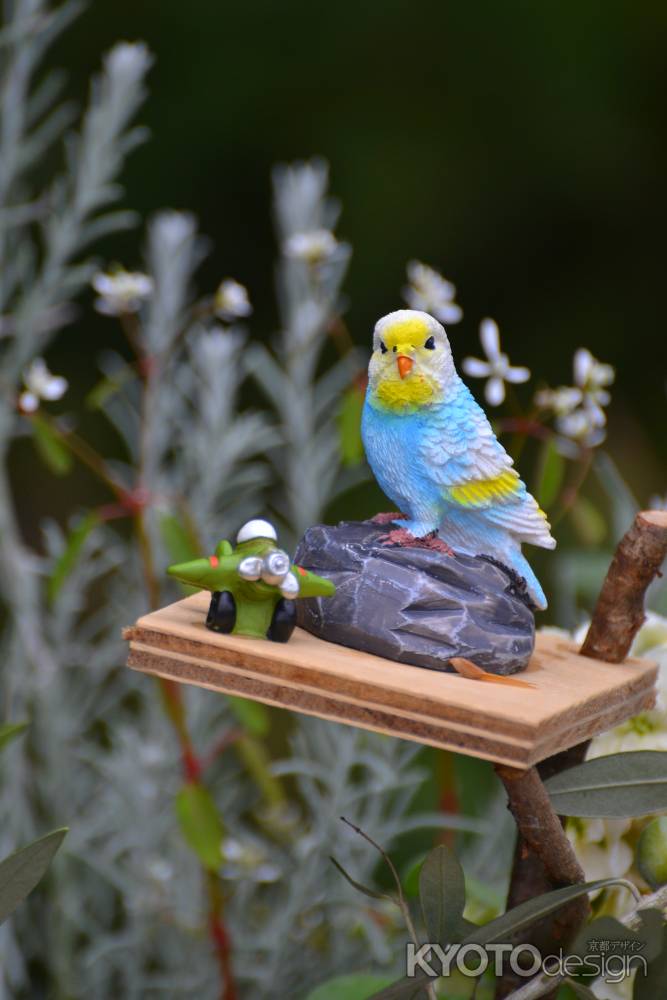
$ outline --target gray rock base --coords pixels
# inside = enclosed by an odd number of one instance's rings
[[[482,556],[445,555],[436,551],[414,547],[383,546],[380,541],[389,529],[369,522],[343,522],[336,526],[319,525],[309,529],[299,544],[294,561],[310,570],[332,580],[338,588],[335,597],[298,600],[298,625],[320,638],[401,662],[438,670],[452,670],[449,658],[464,656],[489,672],[508,675],[526,668],[534,647],[534,615],[522,580],[507,568]]]

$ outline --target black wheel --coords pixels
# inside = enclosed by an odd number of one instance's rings
[[[206,620],[206,627],[216,632],[227,634],[232,632],[236,621],[236,605],[234,597],[230,591],[215,591],[212,595],[208,613]]]
[[[288,641],[292,634],[296,625],[296,603],[291,600],[281,598],[276,605],[272,618],[270,627],[267,632],[267,639],[277,642],[284,643]]]

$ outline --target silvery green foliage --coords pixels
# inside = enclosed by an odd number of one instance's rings
[[[0,566],[7,623],[0,640],[0,702],[9,717],[30,719],[30,735],[3,754],[0,853],[65,822],[71,830],[46,884],[0,928],[0,1000],[44,996],[109,998],[220,997],[219,971],[206,932],[206,908],[199,866],[179,834],[171,805],[182,780],[175,741],[151,679],[123,668],[126,651],[119,632],[148,608],[139,553],[113,522],[90,524],[78,556],[64,574],[73,539],[54,524],[45,525],[42,555],[27,548],[19,535],[5,461],[8,444],[21,427],[15,401],[21,372],[71,316],[71,302],[93,271],[82,253],[98,235],[131,221],[127,213],[110,212],[118,169],[140,134],[127,126],[141,98],[149,57],[143,45],[119,45],[108,57],[77,136],[69,140],[66,171],[43,192],[32,190],[26,170],[72,121],[72,108],[56,106],[61,78],[48,75],[35,90],[31,82],[46,46],[79,10],[72,2],[54,11],[42,0],[15,0],[3,38],[0,204],[2,392],[0,402]],[[231,749],[206,772],[228,831],[255,860],[248,870],[226,870],[227,914],[243,997],[297,996],[311,983],[374,957],[390,963],[397,953],[326,859],[330,852],[368,881],[377,861],[371,850],[337,821],[343,812],[387,847],[405,824],[406,807],[420,779],[414,746],[313,720],[294,719],[293,754],[275,772],[294,775],[299,789],[299,813],[272,824],[240,758]],[[148,523],[158,581],[169,558],[161,529],[164,516],[189,517],[203,544],[218,540],[260,503],[268,469],[258,456],[279,438],[265,416],[237,411],[248,341],[243,329],[223,329],[196,312],[194,273],[205,249],[191,216],[163,212],[149,226],[146,264],[155,288],[135,328],[148,362],[144,380],[118,355],[102,356],[104,410],[125,444],[125,460],[109,464],[115,479],[129,491],[141,487],[152,499]],[[281,261],[283,333],[276,348],[281,363],[257,353],[264,387],[275,405],[284,452],[275,455],[284,512],[297,532],[319,516],[337,477],[334,412],[337,393],[350,375],[340,363],[318,380],[317,369],[329,322],[335,317],[348,248],[317,233],[335,222],[335,210],[325,197],[326,169],[315,164],[285,169],[275,180],[284,252]],[[236,726],[224,699],[191,688],[185,693],[192,733],[200,753]],[[325,257],[308,263],[299,254],[316,252]]]
[[[11,703],[31,720],[29,760],[14,747],[3,776],[4,801],[12,806],[3,834],[15,842],[66,819],[70,827],[66,849],[50,874],[50,907],[43,898],[30,899],[2,929],[2,997],[31,997],[29,961],[44,967],[49,996],[150,997],[157,981],[168,975],[178,987],[191,956],[197,954],[201,886],[196,862],[179,837],[169,805],[181,781],[177,750],[153,692],[142,678],[122,668],[124,650],[118,632],[119,623],[133,620],[141,603],[137,569],[128,559],[127,547],[109,528],[99,527],[90,534],[80,558],[51,604],[39,608],[44,640],[53,652],[53,673],[21,678],[24,698]],[[45,526],[46,555],[40,569],[48,575],[65,551],[66,539],[54,525]],[[199,968],[207,970],[208,952],[202,941]],[[16,683],[18,662],[13,661],[6,672]],[[91,588],[104,595],[104,603],[91,602]]]
[[[70,826],[66,847],[51,872],[50,897],[59,919],[51,919],[43,897],[32,899],[2,928],[2,997],[31,997],[27,961],[45,964],[54,996],[128,997],[134,1000],[156,997],[219,997],[218,971],[206,937],[202,883],[195,859],[182,843],[170,806],[182,780],[176,746],[150,679],[122,668],[125,651],[118,634],[119,623],[133,620],[143,600],[136,568],[123,541],[108,527],[99,527],[90,535],[75,569],[65,580],[51,608],[42,608],[45,639],[54,651],[55,672],[31,690],[32,750],[40,765],[30,764],[14,749],[3,777],[4,799],[12,804],[11,824],[3,830],[6,840],[66,819]],[[347,815],[387,846],[408,825],[404,815],[422,776],[415,761],[418,746],[314,720],[298,719],[289,758],[275,765],[275,774],[296,779],[300,805],[278,825],[261,821],[261,801],[236,756],[229,751],[210,772],[211,787],[229,836],[254,855],[250,867],[228,872],[226,912],[243,996],[265,1000],[277,996],[300,996],[308,985],[371,960],[393,965],[398,951],[390,939],[403,931],[393,910],[385,914],[395,935],[380,931],[372,915],[359,907],[357,897],[327,860],[332,852],[363,881],[372,882],[377,857],[367,844],[340,824],[339,815]],[[206,692],[188,691],[188,715],[200,752],[234,726],[223,699]],[[67,541],[54,525],[46,526],[43,572],[47,575],[62,556]],[[437,825],[443,817],[412,816],[410,825]],[[103,605],[90,605],[90,587],[104,594]],[[261,872],[272,870],[266,885]]]
[[[30,168],[71,123],[72,109],[56,103],[63,80],[53,73],[34,83],[45,51],[81,8],[73,1],[53,10],[44,0],[17,0],[6,5],[8,16],[3,39],[0,87],[0,340],[0,466],[0,559],[6,575],[1,591],[14,613],[14,624],[22,646],[33,661],[48,663],[51,655],[32,626],[30,611],[37,603],[32,560],[21,545],[13,518],[11,494],[5,475],[4,459],[19,422],[16,411],[17,384],[26,365],[36,356],[71,315],[71,301],[88,280],[92,266],[79,256],[101,233],[128,224],[128,214],[109,210],[120,193],[115,180],[126,156],[141,137],[139,130],[127,128],[144,94],[143,81],[151,61],[144,45],[119,44],[107,55],[102,73],[93,85],[89,103],[82,118],[79,133],[69,136],[65,169],[42,189],[35,188]],[[33,236],[35,223],[39,229],[38,237]]]
[[[379,856],[367,843],[339,820],[342,815],[351,819],[385,847],[400,833],[412,827],[443,826],[446,817],[415,814],[407,820],[406,813],[423,774],[416,760],[418,745],[300,716],[291,744],[291,756],[273,766],[275,774],[296,779],[301,805],[286,828],[283,842],[258,841],[247,828],[242,799],[225,814],[231,835],[240,843],[251,843],[281,875],[260,889],[249,880],[238,879],[228,907],[233,928],[237,928],[235,949],[243,996],[266,1000],[276,997],[305,997],[309,987],[337,973],[378,962],[393,968],[401,954],[399,941],[405,934],[397,909],[391,905],[359,906],[359,897],[329,861],[332,854],[361,882],[372,886]],[[374,909],[382,914],[389,930],[380,931]]]
[[[49,77],[30,95],[31,78],[45,45],[66,22],[77,7],[69,3],[53,14],[41,0],[16,0],[13,25],[20,33],[14,44],[8,43],[3,83],[0,203],[0,235],[3,267],[0,307],[12,317],[4,323],[3,367],[7,380],[16,381],[26,364],[42,350],[54,332],[69,318],[71,300],[87,282],[93,265],[76,257],[104,234],[132,223],[132,214],[109,209],[121,193],[115,181],[127,155],[144,136],[143,129],[127,128],[144,96],[143,80],[152,61],[144,45],[119,44],[106,56],[102,74],[93,82],[89,105],[81,121],[80,131],[67,136],[65,169],[44,191],[32,190],[28,169],[61,134],[70,121],[69,108],[51,106],[57,95],[57,82]],[[40,241],[25,238],[28,224],[39,222]]]
[[[243,371],[243,356],[248,336],[240,328],[224,330],[214,325],[207,329],[197,325],[191,332],[186,343],[186,362],[175,370],[175,379],[188,411],[187,418],[178,430],[181,459],[174,471],[179,494],[188,497],[195,522],[201,526],[206,544],[212,545],[244,521],[253,509],[261,509],[261,488],[267,484],[269,471],[265,462],[258,460],[265,451],[276,444],[277,434],[263,414],[252,412],[238,413],[239,373]]]
[[[325,506],[351,483],[351,473],[342,473],[336,423],[339,394],[356,373],[352,356],[334,363],[322,376],[317,369],[333,323],[340,318],[341,287],[351,254],[350,245],[337,241],[332,232],[339,214],[339,205],[327,196],[328,171],[325,163],[316,161],[277,168],[274,173],[274,191],[276,226],[281,250],[277,278],[281,328],[270,350],[256,344],[247,354],[248,365],[271,402],[277,415],[282,446],[273,453],[274,471],[282,487],[273,500],[277,511],[296,539],[322,516]]]
[[[210,318],[199,317],[194,291],[194,273],[206,251],[205,241],[198,235],[193,216],[165,211],[154,218],[148,228],[146,263],[154,292],[137,319],[135,337],[148,366],[145,379],[119,357],[106,355],[101,365],[112,386],[102,405],[124,441],[130,462],[116,470],[128,490],[138,484],[152,499],[149,521],[153,549],[161,554],[160,573],[170,560],[168,551],[163,551],[158,522],[165,515],[172,515],[196,526],[202,547],[211,546],[232,530],[262,501],[259,490],[267,482],[268,467],[257,458],[278,439],[266,416],[252,412],[238,413],[238,396],[244,376],[243,357],[248,335],[242,328],[224,328]]]

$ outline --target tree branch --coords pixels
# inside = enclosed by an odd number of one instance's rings
[[[596,604],[588,633],[581,649],[583,655],[614,663],[624,661],[634,638],[645,619],[644,602],[646,590],[659,571],[667,555],[667,511],[656,510],[638,513],[632,526],[619,543]]]
[[[563,829],[562,821],[554,813],[541,780],[583,761],[589,744],[585,742],[543,761],[537,769],[524,772],[502,766],[496,769],[508,792],[509,806],[517,822],[519,833],[508,899],[509,908],[561,885],[584,880],[583,874]],[[632,526],[621,540],[604,581],[581,654],[617,664],[626,658],[634,638],[645,619],[644,604],[646,591],[667,556],[667,511],[647,511],[638,513]],[[553,920],[537,926],[532,936],[535,942],[562,941],[574,935],[588,915],[588,899],[584,897],[562,910]],[[532,985],[527,985],[517,992],[511,992],[519,978],[508,972],[498,985],[497,998],[544,996],[554,991],[543,982],[539,993],[524,992]]]

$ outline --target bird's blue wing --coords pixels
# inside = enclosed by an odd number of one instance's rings
[[[420,443],[420,454],[429,475],[441,486],[443,499],[456,509],[483,512],[486,521],[506,530],[520,540],[550,548],[555,546],[546,516],[529,493],[513,466],[513,460],[498,441],[484,412],[460,380],[445,403],[432,411]]]

